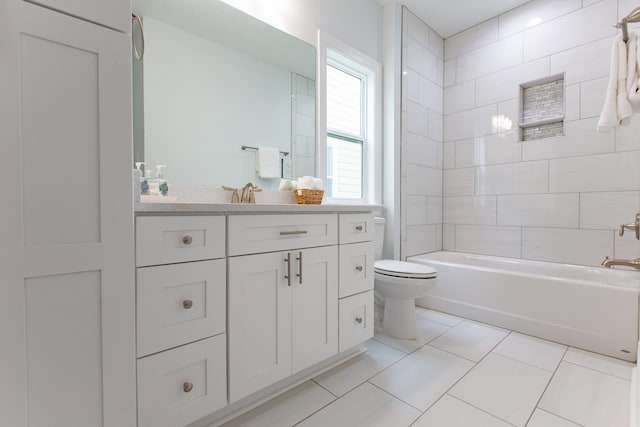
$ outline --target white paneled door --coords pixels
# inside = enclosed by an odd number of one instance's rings
[[[0,0],[0,181],[3,187],[0,200],[0,424],[10,426],[56,427],[95,426],[118,427],[135,426],[135,372],[133,214],[131,175],[132,168],[130,36],[20,0]]]

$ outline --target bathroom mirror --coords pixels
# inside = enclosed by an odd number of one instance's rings
[[[152,171],[158,165],[166,165],[164,176],[170,186],[197,187],[241,186],[252,180],[264,189],[277,189],[281,177],[261,180],[256,173],[256,151],[240,147],[268,146],[281,150],[280,169],[284,177],[315,175],[315,88],[316,52],[314,47],[218,0],[134,0],[134,12],[144,20],[145,55],[142,61],[133,60],[134,122],[134,149],[136,161],[144,161]]]

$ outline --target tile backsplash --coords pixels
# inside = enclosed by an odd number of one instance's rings
[[[636,5],[626,0],[604,0],[597,2],[584,2],[580,0],[535,0],[447,39],[444,44],[444,116],[442,228],[444,249],[510,257],[598,266],[604,257],[635,258],[640,257],[640,243],[630,236],[618,237],[615,231],[620,224],[632,221],[640,206],[640,117],[633,117],[631,125],[611,134],[597,134],[596,125],[604,100],[609,70],[609,50],[617,31],[612,25]],[[525,142],[518,142],[518,98],[521,84],[564,73],[566,86],[565,135]],[[405,224],[405,255],[433,250],[428,239],[422,248],[409,243],[413,225]],[[422,194],[424,199],[407,199],[408,218],[424,217],[412,211],[423,212],[428,194]],[[425,103],[414,105],[415,89],[405,86],[407,110],[418,109],[424,117]],[[428,188],[413,171],[403,175],[409,189]],[[411,122],[416,113],[406,112],[407,128],[425,132],[424,125]],[[415,168],[413,154],[402,166]],[[430,167],[438,167],[436,154]],[[408,141],[403,139],[403,153]]]

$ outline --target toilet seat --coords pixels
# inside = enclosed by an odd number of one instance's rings
[[[436,277],[437,271],[432,268],[422,264],[413,263],[393,260],[379,260],[374,262],[374,272],[382,275],[400,278],[419,279],[432,279]]]

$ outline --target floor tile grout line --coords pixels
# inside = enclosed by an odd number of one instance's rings
[[[580,427],[585,427],[584,425],[576,422],[567,418],[551,412],[547,410],[543,409],[539,407],[536,407],[536,409],[542,412],[544,412],[551,415],[559,418],[566,421],[576,425]]]
[[[543,398],[555,376],[565,356],[568,351],[569,347],[567,347],[567,348],[563,354],[561,360],[556,367],[556,368],[549,379],[543,391],[537,401],[534,407],[534,408],[529,415],[525,424],[525,426],[529,423],[532,417],[535,412],[535,409],[538,408]]]
[[[510,422],[500,417],[470,403],[465,401],[462,399],[448,393],[445,393],[445,395],[455,399],[480,411],[493,417],[502,421],[511,426],[516,427],[518,427],[517,426]]]
[[[310,381],[311,381],[326,391],[332,395],[337,399],[341,397],[332,392],[327,388],[325,387],[313,378],[312,377]]]
[[[545,369],[528,362],[523,361],[515,358],[508,355],[503,354],[499,352],[495,351],[495,347],[491,352],[502,357],[524,364],[530,367],[531,367],[553,374],[557,368],[557,366],[564,360],[560,359],[554,369],[554,370]]]
[[[422,414],[422,410],[407,402],[401,398],[397,396],[377,385],[369,381],[365,382],[373,386],[401,402],[407,405],[416,410]]]
[[[612,374],[593,368],[582,365],[578,363],[573,362],[562,359],[561,362],[563,362],[589,370],[595,372],[610,376],[627,382],[629,382],[632,380],[625,378],[623,378],[617,375]]]

